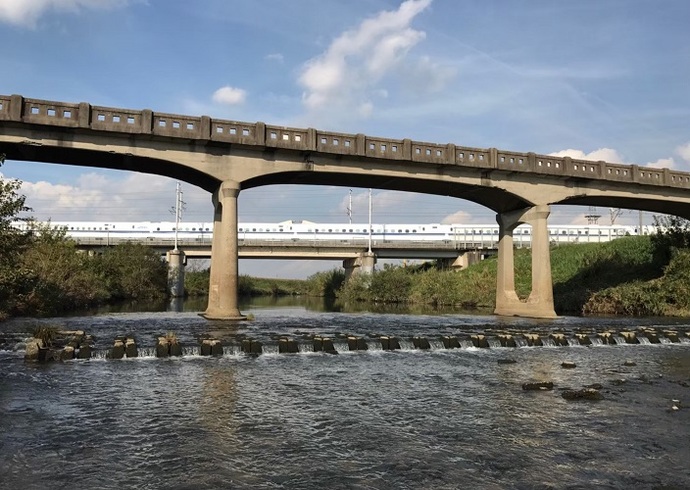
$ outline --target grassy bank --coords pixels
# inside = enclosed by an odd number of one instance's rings
[[[551,257],[555,307],[559,314],[685,315],[690,309],[690,299],[685,292],[690,292],[690,252],[680,252],[666,255],[672,257],[667,266],[657,245],[648,237],[626,237],[602,244],[571,244],[551,248]],[[491,308],[495,305],[496,259],[490,258],[463,271],[425,270],[419,268],[387,267],[370,277],[360,276],[346,284],[339,293],[340,300],[460,306],[464,307]],[[531,250],[523,249],[515,252],[515,284],[518,295],[526,299],[531,289]]]

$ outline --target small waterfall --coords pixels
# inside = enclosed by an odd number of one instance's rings
[[[197,346],[188,346],[182,348],[182,355],[185,356],[200,356],[200,348]]]
[[[402,338],[400,338],[399,341],[400,346],[400,350],[416,350],[413,343],[408,339]]]
[[[690,338],[686,337],[679,337],[680,343],[689,344],[690,344]]]
[[[671,340],[666,337],[659,336],[659,343],[662,344],[671,344],[672,342]]]
[[[434,339],[430,339],[429,342],[430,346],[430,350],[445,350],[443,344],[440,340]],[[690,339],[687,340],[690,342]]]
[[[568,337],[567,340],[569,346],[578,346],[580,345],[579,341],[575,338],[572,338]]]
[[[627,343],[625,339],[623,337],[616,335],[617,336],[612,336],[613,339],[617,346],[618,345],[626,345]]]
[[[651,345],[651,343],[649,339],[647,337],[643,336],[638,336],[637,339],[638,339],[640,344]]]
[[[465,339],[459,339],[459,343],[462,349],[474,348],[472,343],[471,340]]]
[[[528,346],[528,344],[527,340],[521,337],[516,336],[514,339],[517,347],[519,348]]]
[[[500,340],[496,338],[489,338],[487,340],[490,348],[500,348],[501,346]]]
[[[312,344],[302,343],[298,343],[298,347],[299,353],[313,353],[314,351],[313,346]]]
[[[336,351],[340,353],[343,352],[349,352],[349,347],[347,343],[339,342],[334,342],[334,347]]]
[[[592,345],[596,345],[599,346],[604,345],[602,339],[597,336],[589,336]]]
[[[542,337],[542,343],[544,347],[557,347],[556,344],[552,338],[548,337]]]

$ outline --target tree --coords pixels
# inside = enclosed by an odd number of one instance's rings
[[[676,216],[668,215],[664,216],[654,216],[654,225],[657,231],[651,238],[654,249],[655,256],[660,262],[662,266],[668,264],[677,251],[690,248],[690,220]]]
[[[21,219],[18,214],[31,210],[25,204],[25,196],[18,194],[22,183],[17,180],[6,180],[0,176],[0,317],[12,309],[16,297],[21,294],[21,288],[24,283],[24,273],[19,266],[22,253],[27,249],[31,242],[31,233],[23,232],[13,226],[13,222]],[[0,155],[0,167],[4,162],[4,155]]]

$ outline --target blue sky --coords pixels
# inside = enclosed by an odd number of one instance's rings
[[[557,154],[690,170],[690,3],[686,0],[582,0],[575,2],[547,0],[255,0],[0,0],[0,93],[36,98],[196,115],[205,114],[222,118],[443,143]],[[9,161],[0,170],[5,178],[19,178],[36,218],[58,220],[172,220],[175,181],[141,174]],[[335,223],[347,221],[348,188],[274,186],[241,192],[239,212],[241,221],[282,221],[290,218]],[[460,222],[493,223],[491,211],[456,199],[374,190],[374,222]],[[296,277],[334,264],[242,261],[243,273]],[[210,221],[213,213],[208,193],[184,184],[187,221]],[[588,209],[555,207],[552,223],[581,223]],[[367,221],[367,189],[353,189],[353,220]],[[619,220],[637,223],[637,213],[625,213]],[[609,209],[599,209],[602,224],[608,224]]]

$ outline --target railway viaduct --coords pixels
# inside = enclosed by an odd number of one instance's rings
[[[497,215],[499,233],[496,314],[543,318],[555,317],[547,225],[551,204],[561,204],[618,207],[690,217],[690,173],[654,168],[563,158],[527,153],[384,138],[278,126],[154,112],[31,99],[16,95],[0,96],[0,152],[11,160],[77,165],[143,172],[167,176],[201,187],[213,194],[214,215],[209,304],[202,316],[215,320],[243,319],[237,303],[238,248],[237,229],[237,198],[240,190],[271,184],[304,184],[367,187],[442,195],[469,200],[492,209]],[[514,289],[513,230],[522,223],[532,226],[532,291],[526,300],[519,299]]]

